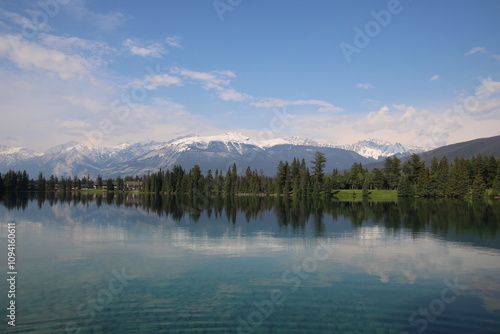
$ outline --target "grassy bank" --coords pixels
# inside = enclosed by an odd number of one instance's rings
[[[397,190],[369,190],[368,195],[369,198],[397,198]],[[331,192],[334,197],[340,197],[344,198],[347,197],[351,198],[355,197],[356,198],[361,198],[363,197],[362,190],[335,190]]]

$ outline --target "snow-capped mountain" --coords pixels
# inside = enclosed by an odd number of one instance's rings
[[[394,144],[386,141],[375,139],[369,139],[367,140],[362,140],[350,145],[342,145],[337,147],[347,150],[353,151],[365,157],[376,159],[376,160],[390,156],[405,156],[410,155],[414,153],[420,153],[426,150],[418,147],[406,147],[399,143]]]
[[[221,135],[211,136],[188,135],[165,142],[146,141],[137,143],[125,143],[109,148],[92,148],[73,141],[49,149],[42,153],[25,148],[12,148],[0,145],[0,173],[9,170],[26,170],[33,177],[42,171],[45,175],[66,176],[95,176],[112,177],[130,175],[140,175],[180,165],[188,170],[197,163],[205,172],[209,169],[225,171],[235,162],[242,172],[249,166],[253,169],[261,170],[268,175],[273,175],[279,161],[291,160],[295,157],[311,161],[315,152],[319,149],[325,153],[327,160],[326,170],[349,168],[355,162],[366,164],[389,155],[408,155],[412,151],[399,144],[393,144],[376,140],[361,141],[355,144],[339,147],[322,143],[303,137],[295,137],[281,138],[263,141],[257,141],[239,133],[228,132]]]
[[[20,160],[38,156],[43,154],[30,149],[22,147],[11,147],[0,145],[0,164],[8,165]]]

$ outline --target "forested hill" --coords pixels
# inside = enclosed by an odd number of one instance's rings
[[[435,157],[439,160],[446,156],[449,161],[453,161],[455,157],[467,159],[470,159],[478,155],[492,155],[498,158],[500,157],[500,136],[493,137],[476,139],[471,141],[464,142],[443,146],[433,150],[428,151],[418,154],[423,162],[424,161],[427,166],[430,166],[433,159]],[[369,170],[373,170],[375,168],[383,168],[385,162],[382,161],[376,162],[365,165]],[[403,162],[409,160],[410,157],[406,157],[401,159]]]
[[[478,154],[485,155],[492,155],[496,157],[500,157],[500,136],[494,136],[496,137],[484,138],[474,140],[445,146],[419,154],[422,160],[426,162],[428,166],[434,157],[440,159],[446,156],[451,161],[456,157],[470,159]]]

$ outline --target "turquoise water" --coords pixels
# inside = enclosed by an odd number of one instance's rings
[[[3,226],[0,247],[7,248],[7,222],[15,222],[17,246],[16,327],[7,326],[7,286],[4,280],[0,285],[4,313],[0,331],[11,333],[395,333],[500,333],[500,202],[434,201],[376,202],[290,203],[282,200],[246,199],[237,203],[211,200],[197,206],[188,201],[164,199],[111,198],[102,200],[74,198],[70,200],[6,201],[0,207],[0,220]],[[6,255],[1,256],[0,268],[7,273]]]

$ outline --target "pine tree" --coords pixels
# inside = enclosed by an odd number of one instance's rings
[[[420,173],[417,181],[416,190],[416,195],[418,196],[425,197],[430,196],[432,195],[432,191],[430,188],[431,185],[430,180],[430,173],[429,169],[425,168],[420,171]]]
[[[404,175],[401,179],[398,186],[397,191],[399,197],[413,197],[415,193],[414,192],[413,186],[408,176]]]
[[[326,165],[326,158],[324,153],[319,151],[317,151],[314,156],[314,158],[312,162],[313,166],[312,168],[314,177],[316,182],[322,185],[324,176],[324,169]]]
[[[479,172],[478,174],[477,174],[472,187],[472,196],[476,198],[480,198],[484,197],[486,188],[486,185],[483,178]]]
[[[96,180],[96,187],[100,189],[101,187],[102,189],[103,183],[102,178],[99,174]]]
[[[420,157],[420,156],[416,154],[412,154],[412,155],[409,160],[406,161],[403,165],[402,169],[403,173],[407,175],[408,179],[411,184],[415,185],[418,179],[421,170],[425,168],[425,163],[421,162]]]
[[[401,175],[401,161],[395,156],[393,157],[387,157],[384,162],[384,174],[386,180],[388,184],[389,189],[395,189],[398,185]]]
[[[499,197],[500,195],[500,177],[498,176],[497,176],[493,183],[491,194],[492,197]]]
[[[449,185],[448,176],[449,178],[449,170],[448,161],[445,155],[439,162],[436,172],[432,176],[432,186],[434,187],[434,191],[435,195],[443,197],[449,195],[448,187]]]
[[[209,169],[206,176],[205,181],[204,193],[209,196],[211,196],[214,190],[214,179],[212,173],[213,172]]]
[[[469,190],[469,183],[468,170],[466,166],[462,160],[456,159],[455,163],[450,166],[449,177],[449,181],[448,192],[450,196],[455,197],[463,197],[467,195]]]
[[[369,195],[369,188],[368,183],[366,180],[363,184],[362,189],[362,196],[364,197],[368,197]]]
[[[109,192],[113,192],[114,190],[114,184],[112,179],[110,177],[107,181],[107,191]]]
[[[381,169],[376,168],[373,170],[373,174],[372,185],[374,189],[378,189],[378,190],[386,188],[385,187],[385,182],[384,175]]]

